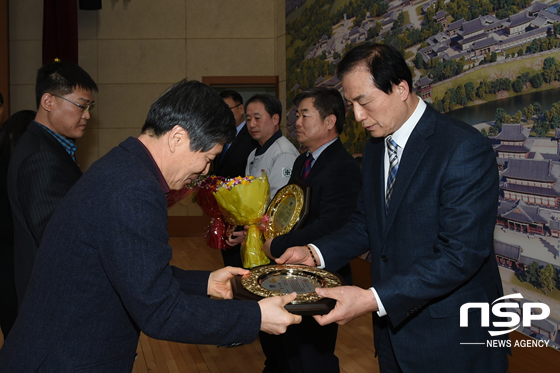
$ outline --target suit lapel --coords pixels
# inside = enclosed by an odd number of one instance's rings
[[[366,215],[368,211],[373,214],[374,221],[368,225],[369,229],[377,229],[379,234],[373,234],[372,237],[377,237],[380,239],[382,236],[385,219],[385,213],[384,200],[385,196],[384,177],[384,148],[383,139],[372,138],[366,146],[364,150],[363,185],[362,191],[366,208]],[[367,206],[372,206],[372,209],[368,209]],[[377,246],[377,243],[372,244]]]
[[[412,132],[407,142],[401,159],[393,190],[388,212],[386,216],[385,226],[382,239],[384,241],[393,223],[400,205],[409,187],[415,187],[410,185],[411,181],[415,174],[430,146],[426,141],[427,137],[433,134],[436,120],[435,114],[432,108],[428,105],[425,112]]]
[[[330,145],[325,149],[323,151],[318,159],[316,160],[307,177],[306,180],[312,180],[313,177],[320,173],[325,166],[330,163],[332,159],[342,145],[340,139],[338,139]],[[299,170],[299,174],[301,177],[301,170]]]

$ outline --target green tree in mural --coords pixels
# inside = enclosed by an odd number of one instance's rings
[[[559,128],[560,126],[560,115],[554,115],[552,119],[551,127],[554,129]]]
[[[539,102],[534,102],[533,104],[534,110],[534,114],[538,116],[542,115],[543,109]]]
[[[523,90],[524,84],[522,80],[518,78],[512,83],[512,88],[515,93],[519,93]]]
[[[524,114],[527,121],[528,122],[531,120],[534,114],[534,106],[530,104],[528,107],[524,108]]]
[[[528,267],[525,273],[527,281],[537,288],[537,289],[540,288],[539,278],[539,274],[540,270],[538,262],[534,261],[528,266]]]
[[[541,73],[537,73],[532,76],[530,81],[533,88],[537,88],[541,87],[544,81],[542,76]]]
[[[500,107],[496,109],[495,116],[495,121],[496,125],[501,126],[504,120],[504,116],[506,115],[506,110]]]
[[[514,123],[521,123],[522,119],[522,113],[519,109],[516,114],[512,117],[511,122]]]
[[[545,295],[549,295],[548,294],[549,289],[550,291],[554,290],[554,280],[556,273],[554,266],[552,264],[548,263],[546,266],[539,271],[539,281],[541,285],[545,292]]]
[[[475,96],[475,87],[473,82],[466,82],[464,86],[465,90],[465,94],[467,97],[469,101],[474,101],[476,97]]]

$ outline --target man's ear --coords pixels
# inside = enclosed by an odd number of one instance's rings
[[[281,124],[279,123],[280,121],[280,116],[278,114],[274,114],[272,117],[273,122],[275,126]]]
[[[56,104],[54,101],[55,97],[49,93],[45,93],[41,98],[40,103],[40,107],[44,110],[48,112],[51,112]]]
[[[178,146],[189,146],[188,135],[186,130],[179,125],[175,125],[169,132],[168,137],[168,145],[171,153],[174,153]]]
[[[331,130],[336,127],[335,126],[337,118],[336,117],[334,114],[331,114],[326,117],[324,122],[325,122],[326,125],[328,130]]]
[[[405,80],[402,80],[396,87],[397,90],[400,96],[402,101],[406,101],[407,100],[410,93],[410,88],[408,84]]]

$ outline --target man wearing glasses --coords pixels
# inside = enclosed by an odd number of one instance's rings
[[[76,146],[74,140],[83,136],[91,111],[95,106],[93,91],[97,91],[97,85],[86,71],[71,62],[54,62],[41,67],[38,71],[35,89],[36,93],[37,113],[34,121],[30,124],[13,151],[8,170],[8,191],[14,226],[14,269],[18,304],[21,306],[29,281],[44,230],[52,215],[66,194],[82,174],[75,157]]]

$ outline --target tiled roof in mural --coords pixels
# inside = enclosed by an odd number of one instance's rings
[[[508,161],[507,169],[504,171],[503,176],[511,178],[527,180],[540,181],[548,182],[558,180],[553,176],[551,174],[551,161],[542,160],[516,159],[512,158]]]
[[[529,137],[523,133],[523,125],[520,123],[516,123],[514,124],[503,124],[502,129],[496,138],[503,141],[523,141]]]

